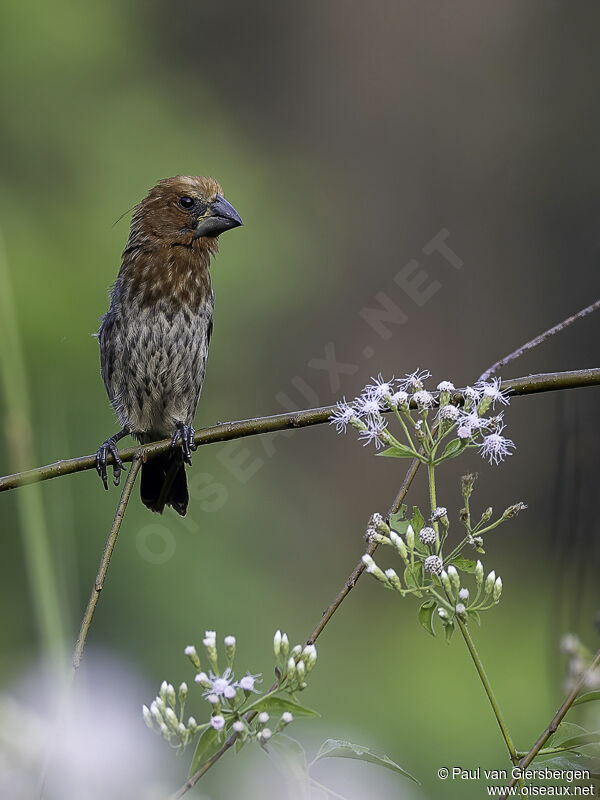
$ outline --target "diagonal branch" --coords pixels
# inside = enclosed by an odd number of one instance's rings
[[[142,463],[142,458],[136,454],[133,459],[132,464],[123,487],[121,495],[109,533],[107,538],[97,574],[81,624],[73,655],[72,663],[73,671],[77,670],[81,662],[87,636],[95,611],[108,569],[110,561],[138,472]]]
[[[301,411],[219,424],[196,432],[195,441],[198,446],[287,429],[299,428],[327,423],[336,406],[327,406]],[[502,382],[502,388],[510,390],[514,395],[526,395],[535,393],[600,385],[600,368],[531,375]],[[90,455],[55,462],[51,464],[0,478],[0,492],[9,490],[28,484],[95,468],[95,455]],[[145,461],[168,451],[171,441],[166,439],[139,447],[134,447],[121,450],[119,454],[123,462],[131,462],[136,454]],[[107,463],[112,463],[112,456],[108,456]],[[454,396],[457,400],[461,397],[459,392]]]
[[[492,365],[481,375],[480,380],[486,381],[502,367],[523,355],[523,354],[539,345],[552,336],[560,332],[578,320],[583,318],[596,310],[600,309],[600,299],[571,316],[563,320],[559,323],[518,348]]]
[[[588,670],[582,674],[576,684],[566,697],[558,710],[547,727],[526,755],[519,763],[519,768],[524,769],[533,761],[550,737],[557,729],[576,699],[584,685],[585,681],[590,675],[600,664],[600,650],[598,650]],[[510,793],[510,789],[517,783],[518,778],[513,778],[507,787],[505,792],[501,796],[500,800],[506,800]]]

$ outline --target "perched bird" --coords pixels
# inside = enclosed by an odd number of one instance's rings
[[[101,359],[101,373],[110,401],[123,428],[105,441],[97,451],[96,468],[107,490],[107,454],[112,454],[115,486],[119,484],[123,464],[118,456],[117,441],[131,433],[141,444],[172,436],[170,452],[152,459],[142,465],[141,500],[151,510],[161,513],[167,504],[185,516],[189,499],[184,462],[191,464],[191,451],[195,450],[193,421],[203,383],[212,328],[214,299],[209,270],[210,259],[217,253],[217,236],[242,224],[239,214],[224,198],[220,185],[210,177],[177,176],[159,181],[135,208],[119,274],[111,291],[109,311],[103,316],[98,335]]]

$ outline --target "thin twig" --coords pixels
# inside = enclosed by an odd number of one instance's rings
[[[489,368],[481,375],[480,380],[486,381],[502,367],[523,355],[523,354],[539,345],[552,336],[560,332],[578,320],[583,318],[596,310],[600,309],[600,299],[590,305],[552,327],[528,342],[498,361]]]
[[[108,569],[110,561],[136,478],[143,459],[137,455],[133,459],[132,464],[126,479],[110,530],[106,541],[96,577],[81,624],[73,655],[72,663],[73,671],[77,670],[81,662],[86,640]]]
[[[526,755],[519,763],[519,768],[524,769],[533,761],[550,737],[557,729],[576,699],[590,674],[600,665],[600,650],[598,650],[588,670],[582,674],[574,687],[568,694],[549,724]],[[505,800],[509,796],[510,790],[516,783],[518,779],[514,777],[508,785],[507,789],[499,800]]]
[[[196,432],[195,441],[198,446],[287,429],[301,428],[328,422],[335,405],[295,412],[219,424]],[[502,388],[509,390],[515,395],[521,395],[596,385],[600,385],[600,368],[540,374],[503,381]],[[28,484],[95,468],[95,454],[61,461],[0,478],[0,492],[9,490]],[[171,444],[169,438],[139,447],[134,447],[121,450],[119,454],[123,462],[130,462],[137,453],[145,461],[168,451]],[[460,398],[460,391],[452,396],[457,402]],[[108,455],[107,462],[112,464],[112,456]]]

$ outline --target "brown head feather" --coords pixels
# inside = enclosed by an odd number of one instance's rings
[[[163,297],[178,305],[186,305],[195,311],[211,292],[209,269],[210,259],[218,250],[217,238],[201,237],[193,238],[199,215],[198,210],[214,201],[217,195],[222,195],[222,190],[217,181],[209,177],[176,176],[159,181],[136,207],[132,218],[130,233],[119,274],[125,288],[144,305],[153,305]],[[190,197],[200,204],[190,211],[182,208],[179,201],[183,197]]]

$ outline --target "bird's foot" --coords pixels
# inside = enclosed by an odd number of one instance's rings
[[[191,466],[191,453],[197,449],[197,446],[194,441],[195,432],[192,426],[184,424],[183,422],[178,422],[171,441],[171,447],[176,448],[180,442],[184,462]]]
[[[113,459],[113,478],[115,487],[119,485],[122,471],[126,469],[120,459],[116,443],[122,436],[117,435],[108,438],[100,447],[97,452],[95,462],[96,469],[103,483],[105,489],[108,490],[107,475],[107,457],[110,453]]]

